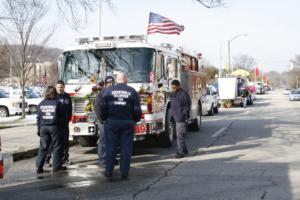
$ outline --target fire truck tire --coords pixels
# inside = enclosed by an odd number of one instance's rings
[[[208,113],[209,116],[214,116],[214,110],[213,103],[210,110]]]
[[[219,105],[217,105],[214,109],[214,113],[219,113]]]
[[[199,131],[200,127],[202,123],[202,109],[203,108],[199,107],[198,116],[194,119],[193,120],[191,124],[189,125],[188,130],[191,131]]]
[[[78,142],[80,146],[85,147],[95,147],[97,143],[97,137],[89,136],[79,136],[78,138]]]
[[[176,131],[175,124],[171,117],[170,112],[170,111],[168,108],[166,116],[165,131],[160,134],[158,138],[158,145],[161,147],[171,147],[174,140]]]

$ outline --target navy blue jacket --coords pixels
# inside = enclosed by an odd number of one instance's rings
[[[39,129],[42,126],[61,126],[63,123],[65,114],[64,116],[64,113],[63,106],[59,100],[58,99],[50,100],[45,99],[41,101],[37,108],[37,124]]]
[[[191,104],[191,100],[189,94],[182,89],[181,89],[177,92],[172,94],[171,97],[171,114],[175,121],[176,122],[184,122],[187,118],[188,120],[190,112]]]
[[[71,119],[72,115],[72,101],[69,95],[70,94],[65,93],[63,94],[58,94],[58,98],[59,100],[62,104],[64,112],[64,122],[63,120],[64,125],[68,125]]]
[[[97,117],[97,118],[100,123],[104,123],[103,122],[101,115],[101,112],[102,114],[101,109],[102,93],[104,89],[102,89],[97,95],[94,102],[94,112]]]
[[[138,95],[134,88],[130,87],[123,83],[119,84],[117,84],[108,88],[107,88],[103,91],[101,105],[101,119],[105,121],[108,120],[133,120],[136,122],[140,121],[141,117],[141,109],[140,100]]]

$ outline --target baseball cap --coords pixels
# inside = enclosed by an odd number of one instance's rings
[[[105,83],[109,83],[114,82],[114,80],[113,76],[106,76],[105,79]]]

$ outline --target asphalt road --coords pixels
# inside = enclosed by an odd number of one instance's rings
[[[118,177],[120,172],[116,168],[116,177],[112,182],[108,182],[100,173],[104,170],[96,166],[97,157],[95,148],[84,148],[77,146],[71,147],[71,156],[75,164],[71,166],[68,171],[57,174],[50,173],[50,169],[42,175],[35,175],[34,159],[28,159],[14,163],[5,179],[0,181],[0,199],[118,199],[166,199],[241,200],[258,200],[262,199],[279,200],[300,199],[300,128],[299,120],[300,102],[291,102],[280,92],[270,92],[269,94],[257,96],[257,100],[253,105],[245,109],[237,107],[228,109],[221,109],[219,114],[212,117],[205,117],[200,132],[190,132],[187,137],[187,142],[190,153],[188,157],[181,159],[174,159],[175,147],[165,149],[156,147],[154,142],[139,143],[135,145],[132,167],[129,180],[121,181]]]

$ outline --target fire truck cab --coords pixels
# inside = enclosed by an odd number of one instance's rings
[[[145,36],[134,36],[104,37],[103,39],[95,38],[91,39],[85,38],[78,39],[78,45],[64,50],[63,54],[60,58],[59,63],[60,78],[66,83],[66,91],[71,95],[73,103],[73,116],[70,125],[70,133],[71,139],[77,139],[82,146],[96,145],[98,135],[97,120],[93,110],[93,103],[96,93],[91,89],[98,82],[103,80],[105,76],[110,75],[114,76],[121,71],[128,74],[129,85],[136,89],[140,96],[142,112],[142,120],[137,123],[135,131],[135,140],[143,140],[150,136],[156,137],[159,144],[164,147],[171,146],[175,135],[174,122],[170,113],[171,81],[175,79],[180,80],[183,88],[189,93],[192,100],[192,104],[189,125],[190,130],[198,131],[201,124],[201,118],[202,114],[206,114],[208,110],[205,104],[206,82],[206,74],[201,71],[197,57],[190,54],[182,50],[174,49],[168,44],[158,46],[148,43]]]

